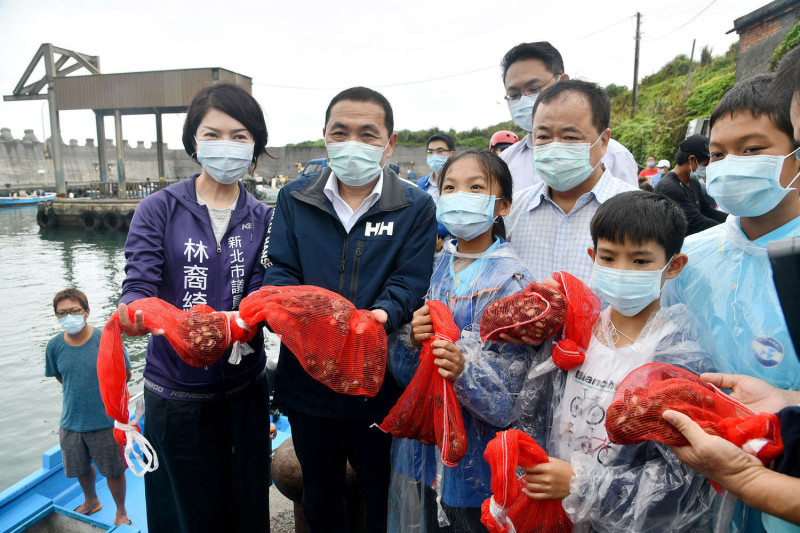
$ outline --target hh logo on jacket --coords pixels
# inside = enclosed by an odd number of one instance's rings
[[[365,237],[385,235],[390,236],[394,235],[393,234],[393,226],[394,222],[390,222],[386,223],[382,222],[373,224],[367,221],[365,231]]]

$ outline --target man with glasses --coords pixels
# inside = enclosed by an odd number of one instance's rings
[[[502,152],[500,156],[508,165],[514,181],[514,192],[542,183],[542,179],[535,171],[533,161],[532,117],[533,106],[542,91],[561,81],[568,80],[570,76],[565,73],[561,54],[548,41],[522,43],[509,50],[502,59],[501,65],[507,103],[513,120],[516,125],[529,133],[519,142]],[[632,154],[618,142],[611,138],[608,144],[606,155],[602,158],[602,164],[617,178],[636,186],[638,185],[638,167]]]
[[[64,332],[57,335],[47,343],[45,376],[54,377],[62,384],[63,402],[59,434],[65,476],[69,478],[77,477],[84,494],[85,501],[74,510],[79,513],[89,515],[101,510],[102,506],[95,490],[96,474],[93,460],[101,474],[106,477],[108,486],[116,506],[115,525],[130,524],[125,505],[126,486],[125,469],[120,448],[113,435],[113,419],[106,415],[100,392],[96,366],[102,331],[87,324],[90,311],[86,295],[77,289],[69,288],[56,293],[52,306]],[[131,378],[130,361],[125,350],[126,378]]]
[[[446,134],[435,134],[428,139],[426,152],[427,160],[427,165],[431,168],[432,172],[416,181],[418,186],[429,193],[436,203],[440,195],[438,184],[438,180],[439,174],[444,164],[449,157],[455,154],[455,142],[452,137]]]

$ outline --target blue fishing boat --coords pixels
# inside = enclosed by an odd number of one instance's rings
[[[0,197],[0,207],[8,207],[26,205],[32,205],[44,201],[52,200],[56,197],[56,193],[48,193],[40,195],[33,195],[13,197]]]
[[[83,493],[76,478],[72,479],[64,477],[61,450],[58,445],[43,453],[41,468],[0,493],[0,532],[9,533],[63,531],[74,533],[105,531],[119,533],[147,533],[146,509],[143,478],[135,475],[130,468],[126,470],[127,495],[125,503],[132,525],[114,526],[116,508],[104,477],[98,471],[96,485],[97,493],[102,505],[102,510],[87,516],[73,511],[83,503]],[[291,435],[288,420],[284,415],[274,422],[278,430],[272,446],[274,450]],[[145,424],[143,418],[139,425]],[[135,400],[138,395],[130,399]]]

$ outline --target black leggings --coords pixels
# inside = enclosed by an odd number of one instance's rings
[[[191,402],[165,399],[145,388],[145,422],[144,434],[158,454],[159,469],[145,475],[145,485],[148,526],[150,533],[176,533],[269,532],[269,458],[271,447],[269,432],[268,384],[266,378],[262,378],[244,390],[230,397],[207,402]]]

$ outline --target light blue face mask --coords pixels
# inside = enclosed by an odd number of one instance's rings
[[[728,155],[723,159],[710,163],[708,167],[707,186],[708,192],[717,202],[722,210],[735,216],[752,217],[764,215],[776,207],[791,190],[791,186],[797,179],[800,173],[784,189],[780,184],[780,178],[785,160],[795,154],[797,149],[786,156],[764,155],[740,156]]]
[[[472,240],[490,229],[494,221],[494,207],[497,199],[495,195],[465,192],[458,192],[440,195],[437,206],[437,220],[446,227],[449,232],[456,237],[466,240]]]
[[[655,271],[640,271],[620,270],[602,266],[595,263],[593,268],[592,289],[612,307],[624,316],[632,317],[639,313],[652,302],[660,297],[662,286],[662,275],[672,262],[671,257],[665,267]]]
[[[62,327],[67,333],[71,335],[75,335],[79,333],[84,328],[85,324],[85,314],[79,315],[68,315],[58,319]]]
[[[197,146],[197,160],[214,180],[224,185],[236,183],[239,178],[244,175],[249,167],[253,164],[254,144],[230,141],[199,141],[195,139]]]
[[[530,96],[523,95],[517,100],[507,101],[508,107],[513,121],[517,126],[525,131],[530,132],[532,131],[532,111],[539,94],[537,94]]]
[[[434,172],[439,173],[443,167],[444,164],[447,160],[449,156],[445,155],[434,154],[427,157],[427,164]]]
[[[691,177],[693,177],[697,179],[702,181],[706,179],[707,173],[707,168],[698,164],[698,165],[697,169],[693,172],[691,172]]]
[[[346,186],[362,186],[377,178],[382,169],[381,162],[386,147],[375,146],[355,141],[348,141],[335,143],[326,143],[326,147],[330,166],[335,174]]]
[[[548,186],[557,191],[562,192],[573,189],[585,181],[600,163],[593,167],[590,162],[590,150],[600,139],[602,135],[593,143],[575,143],[553,142],[546,144],[533,146],[534,168]]]

